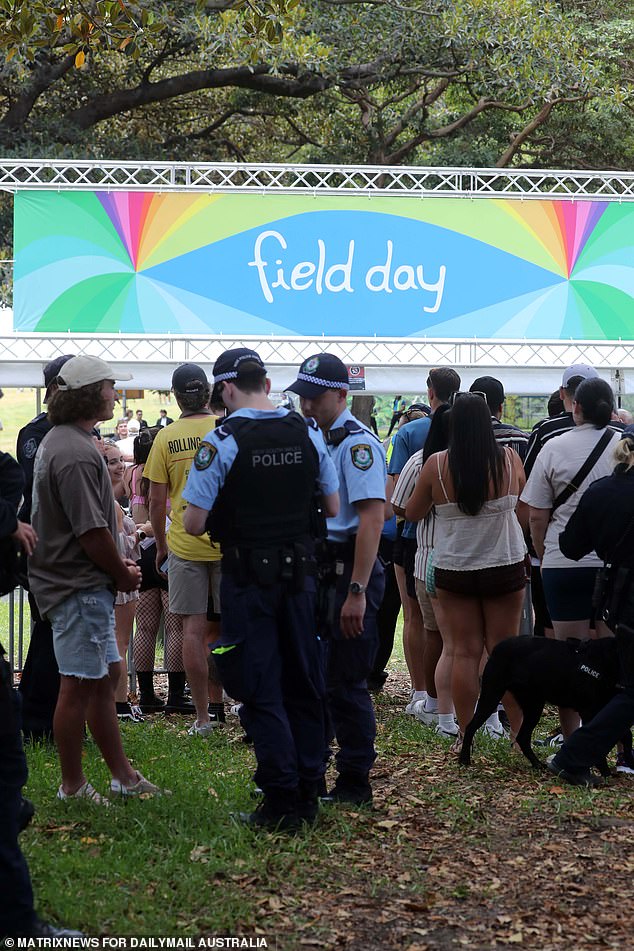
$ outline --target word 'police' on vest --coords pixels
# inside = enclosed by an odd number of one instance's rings
[[[303,455],[301,447],[295,446],[271,449],[270,448],[260,449],[253,449],[251,453],[251,463],[253,468],[260,467],[270,467],[300,465],[303,463]]]

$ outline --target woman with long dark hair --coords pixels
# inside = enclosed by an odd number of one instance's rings
[[[443,617],[443,637],[452,668],[451,682],[453,700],[461,735],[472,718],[479,692],[479,664],[484,648],[490,653],[501,640],[518,634],[526,581],[524,535],[516,514],[518,498],[525,481],[521,459],[512,449],[500,447],[494,437],[489,409],[479,394],[459,394],[449,416],[449,445],[447,450],[433,454],[426,461],[406,510],[406,518],[414,520],[424,518],[433,506],[436,514],[434,545],[434,570],[436,591]],[[506,695],[505,704],[513,732],[517,732],[521,723],[521,712],[513,700]]]

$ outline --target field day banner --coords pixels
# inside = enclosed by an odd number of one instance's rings
[[[14,330],[45,332],[320,335],[397,337],[634,340],[634,204],[598,201],[387,197],[290,195],[25,191],[15,196]]]

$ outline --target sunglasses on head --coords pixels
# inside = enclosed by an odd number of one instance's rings
[[[449,400],[449,405],[453,406],[459,398],[466,396],[477,396],[482,398],[486,403],[487,397],[485,393],[481,391],[455,391],[451,396]]]

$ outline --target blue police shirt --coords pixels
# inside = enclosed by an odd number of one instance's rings
[[[201,469],[191,468],[183,496],[186,501],[202,509],[210,511],[238,454],[238,446],[234,436],[223,431],[223,427],[219,426],[207,434],[201,444],[207,443],[213,448],[208,451],[213,455],[207,468]],[[310,438],[317,451],[319,462],[319,485],[323,495],[329,495],[338,490],[337,473],[328,453],[324,438],[315,421],[311,419],[306,421]],[[251,419],[271,419],[282,418],[290,412],[286,409],[262,410],[245,407],[232,412],[232,417],[245,417]]]
[[[432,420],[428,417],[423,417],[407,424],[396,433],[388,467],[388,474],[399,475],[406,463],[413,454],[423,448],[429,432]],[[416,523],[405,521],[402,537],[407,538],[416,538]]]
[[[348,435],[338,446],[327,446],[339,479],[340,508],[337,517],[327,519],[328,539],[334,542],[342,542],[352,535],[356,534],[359,523],[359,516],[354,503],[368,499],[385,500],[386,467],[385,454],[382,444],[372,432],[355,418],[350,411],[346,408],[332,425],[332,429],[341,428],[348,420],[356,424],[363,432]]]

